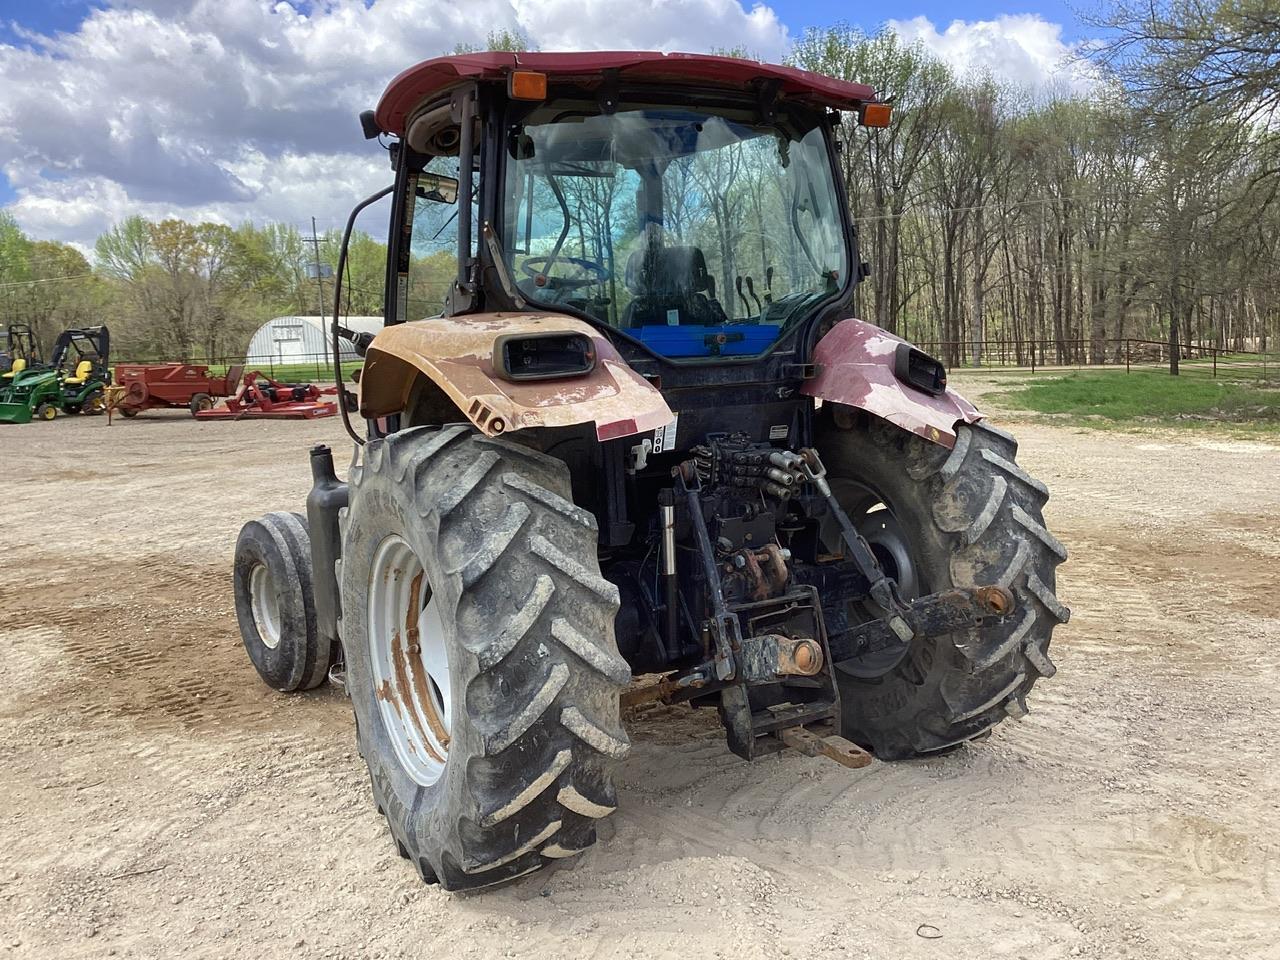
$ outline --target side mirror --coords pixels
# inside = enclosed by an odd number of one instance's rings
[[[446,204],[453,204],[457,202],[459,187],[458,179],[431,172],[423,172],[418,175],[418,181],[415,195],[420,198]]]

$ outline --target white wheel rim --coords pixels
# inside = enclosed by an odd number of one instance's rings
[[[266,647],[273,649],[278,647],[281,637],[281,621],[278,592],[275,588],[274,580],[267,566],[263,564],[256,564],[252,569],[250,576],[250,590],[252,614],[259,637]]]
[[[409,545],[396,535],[382,541],[373,560],[368,591],[368,639],[374,686],[384,725],[403,768],[416,783],[425,786],[436,782],[444,770],[450,737],[451,707],[450,675],[443,626],[423,565]]]

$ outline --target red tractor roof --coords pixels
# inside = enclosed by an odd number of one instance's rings
[[[402,135],[406,117],[423,99],[467,80],[500,79],[516,68],[546,73],[551,79],[594,76],[605,70],[616,70],[625,77],[646,80],[667,80],[694,86],[715,85],[739,89],[756,78],[781,80],[780,94],[835,109],[852,110],[865,102],[877,100],[872,87],[843,81],[802,70],[743,59],[699,54],[624,51],[567,53],[489,52],[441,57],[421,62],[398,75],[388,86],[375,109],[376,124],[388,134]]]

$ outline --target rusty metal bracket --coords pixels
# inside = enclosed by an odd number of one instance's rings
[[[843,737],[833,734],[823,735],[802,727],[790,727],[776,732],[779,739],[786,745],[808,756],[824,756],[850,768],[860,768],[870,765],[873,759],[872,755],[857,745]]]
[[[771,681],[788,676],[814,676],[822,670],[825,660],[820,642],[806,637],[794,638],[778,634],[769,633],[743,638],[741,646],[741,678],[748,681]]]
[[[713,666],[709,663],[679,676],[665,678],[655,683],[632,687],[623,692],[620,697],[621,706],[625,708],[655,701],[670,704],[690,699],[704,692],[717,692],[720,688],[709,679],[713,672]]]

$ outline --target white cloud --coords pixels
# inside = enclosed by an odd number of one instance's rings
[[[989,72],[995,78],[1040,92],[1084,93],[1096,85],[1095,74],[1090,66],[1075,59],[1081,50],[1080,45],[1063,42],[1061,25],[1047,21],[1035,14],[1015,14],[982,21],[953,21],[941,32],[927,17],[920,16],[907,20],[888,20],[888,26],[908,43],[919,41],[961,75]]]
[[[18,196],[9,209],[32,235],[88,244],[112,222],[133,213],[235,222],[247,219],[304,223],[313,214],[332,227],[355,201],[390,179],[385,154],[362,140],[355,116],[373,105],[387,82],[404,67],[464,43],[481,43],[491,30],[518,28],[542,49],[699,49],[740,46],[775,59],[783,54],[788,35],[772,10],[760,4],[749,10],[734,0],[407,0],[119,0],[90,14],[73,33],[44,36],[16,28],[22,42],[0,45],[0,164]]]
[[[385,161],[373,163],[361,154],[300,155],[291,152],[271,157],[253,151],[229,167],[252,198],[243,202],[194,202],[180,195],[170,199],[140,199],[115,180],[99,175],[58,178],[38,177],[25,184],[17,177],[11,177],[20,197],[10,208],[22,227],[35,237],[61,239],[90,254],[96,236],[131,214],[158,221],[173,218],[234,224],[244,221],[289,223],[309,232],[311,215],[316,215],[320,231],[340,228],[354,203],[390,182],[390,170]],[[369,208],[359,225],[377,236],[388,212],[384,204]]]
[[[766,60],[780,61],[786,51],[787,31],[771,8],[757,3],[748,13],[737,0],[614,0],[610,2],[574,0],[513,0],[521,27],[545,49],[587,50],[644,49],[699,51],[710,48],[731,49],[739,46]]]

